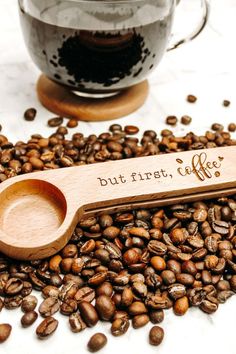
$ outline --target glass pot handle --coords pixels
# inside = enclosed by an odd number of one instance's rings
[[[167,50],[168,51],[170,51],[179,47],[184,44],[189,42],[194,39],[202,32],[206,25],[208,21],[209,17],[210,9],[210,5],[209,0],[201,0],[202,6],[202,13],[200,22],[198,24],[194,30],[187,36],[175,42],[174,41],[171,41],[170,45]],[[176,0],[176,4],[178,5],[180,1],[181,0]]]

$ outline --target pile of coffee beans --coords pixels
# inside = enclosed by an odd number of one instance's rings
[[[53,316],[58,312],[68,317],[68,324],[73,332],[77,333],[96,325],[99,320],[111,323],[110,331],[113,336],[121,336],[127,332],[131,326],[136,329],[144,326],[151,322],[153,325],[146,340],[152,345],[159,345],[164,337],[164,331],[159,325],[164,319],[164,310],[172,308],[176,315],[183,316],[190,307],[196,307],[208,314],[214,313],[218,307],[233,295],[236,291],[236,195],[212,200],[172,205],[161,208],[135,210],[111,215],[105,214],[85,218],[81,220],[74,231],[68,244],[57,254],[48,259],[26,262],[16,261],[0,254],[0,308],[11,309],[20,307],[23,311],[21,321],[22,327],[28,327],[37,321],[39,314],[43,319],[36,328],[36,334],[39,339],[44,339],[56,332],[59,322]],[[140,140],[132,135],[137,133],[139,129],[133,126],[127,126],[123,129],[120,125],[114,123],[106,133],[85,137],[80,133],[74,134],[71,140],[66,139],[67,129],[61,126],[47,139],[35,133],[29,141],[12,144],[4,135],[0,135],[0,181],[24,173],[41,170],[53,169],[127,158],[223,146],[235,145],[236,141],[220,127],[201,136],[189,133],[182,137],[176,137],[168,128],[162,131],[159,138],[154,130],[145,131]],[[97,332],[88,342],[88,349],[93,352],[103,348],[107,341],[106,335]],[[11,326],[7,324],[0,324],[0,342],[6,341],[11,332]],[[31,294],[33,289],[41,292],[43,300],[39,305],[36,296]]]

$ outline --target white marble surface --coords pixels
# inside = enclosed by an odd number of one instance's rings
[[[181,115],[188,114],[194,118],[191,127],[184,127],[180,125],[175,129],[177,135],[191,130],[203,132],[210,127],[211,123],[216,121],[226,125],[230,122],[236,122],[236,69],[235,33],[236,0],[212,0],[212,10],[210,20],[206,30],[198,39],[176,51],[167,54],[150,79],[151,88],[149,97],[145,105],[138,111],[128,117],[116,121],[123,125],[128,124],[135,124],[141,127],[141,131],[152,129],[159,131],[163,128],[166,115],[171,114]],[[4,344],[0,346],[0,353],[9,354],[15,353],[22,354],[42,353],[47,354],[86,353],[86,343],[90,335],[98,331],[104,331],[108,336],[108,344],[101,354],[127,352],[131,354],[152,353],[159,352],[163,354],[171,353],[192,354],[211,352],[215,354],[236,354],[235,335],[236,298],[231,298],[226,305],[220,307],[217,313],[211,316],[204,315],[199,310],[191,309],[186,316],[179,318],[175,317],[171,311],[166,312],[166,317],[163,326],[166,332],[165,342],[158,348],[147,346],[147,335],[149,326],[136,331],[130,330],[126,336],[117,339],[109,335],[109,324],[100,325],[81,334],[72,334],[68,328],[67,319],[60,315],[60,324],[56,334],[46,341],[40,342],[36,339],[33,331],[36,325],[28,329],[22,329],[19,323],[20,311],[9,311],[3,310],[0,316],[0,323],[7,322],[13,324],[13,331],[10,339]],[[48,118],[53,116],[39,105],[35,92],[35,83],[39,73],[31,61],[23,43],[18,18],[16,0],[0,0],[0,123],[3,127],[3,133],[13,141],[28,139],[33,132],[49,135],[51,131],[46,124]],[[101,123],[80,123],[79,130],[86,134],[99,133],[108,128],[109,122]],[[37,118],[34,123],[24,121],[22,117],[24,110],[31,105],[37,108],[38,112]],[[190,105],[185,100],[185,96],[190,93],[197,94],[198,102],[194,105]],[[229,108],[222,107],[222,101],[226,98],[233,102]],[[190,16],[187,21],[183,17],[180,22],[184,31]]]

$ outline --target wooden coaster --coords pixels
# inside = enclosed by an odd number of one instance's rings
[[[146,80],[127,89],[114,96],[107,98],[86,98],[78,96],[68,89],[61,85],[54,82],[44,75],[41,75],[38,80],[37,85],[37,91],[38,97],[43,106],[44,106],[50,111],[60,116],[71,118],[75,118],[84,121],[100,121],[116,119],[127,115],[135,111],[143,105],[148,95],[149,88],[148,81]]]

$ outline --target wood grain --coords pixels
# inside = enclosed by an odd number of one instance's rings
[[[44,75],[40,75],[37,85],[37,91],[38,97],[43,106],[44,106],[50,111],[62,117],[73,118],[84,121],[100,121],[116,119],[127,115],[135,111],[143,105],[148,95],[149,88],[147,80],[144,81],[127,89],[112,97],[99,99],[79,97],[72,92],[67,88],[52,81]]]
[[[76,225],[84,214],[119,211],[127,210],[140,207],[145,208],[176,203],[186,202],[232,194],[236,192],[236,146],[168,154],[95,164],[33,173],[16,177],[3,182],[0,186],[1,209],[0,214],[0,250],[10,256],[19,259],[35,259],[47,257],[59,251],[68,241]],[[17,220],[17,227],[14,221]]]

